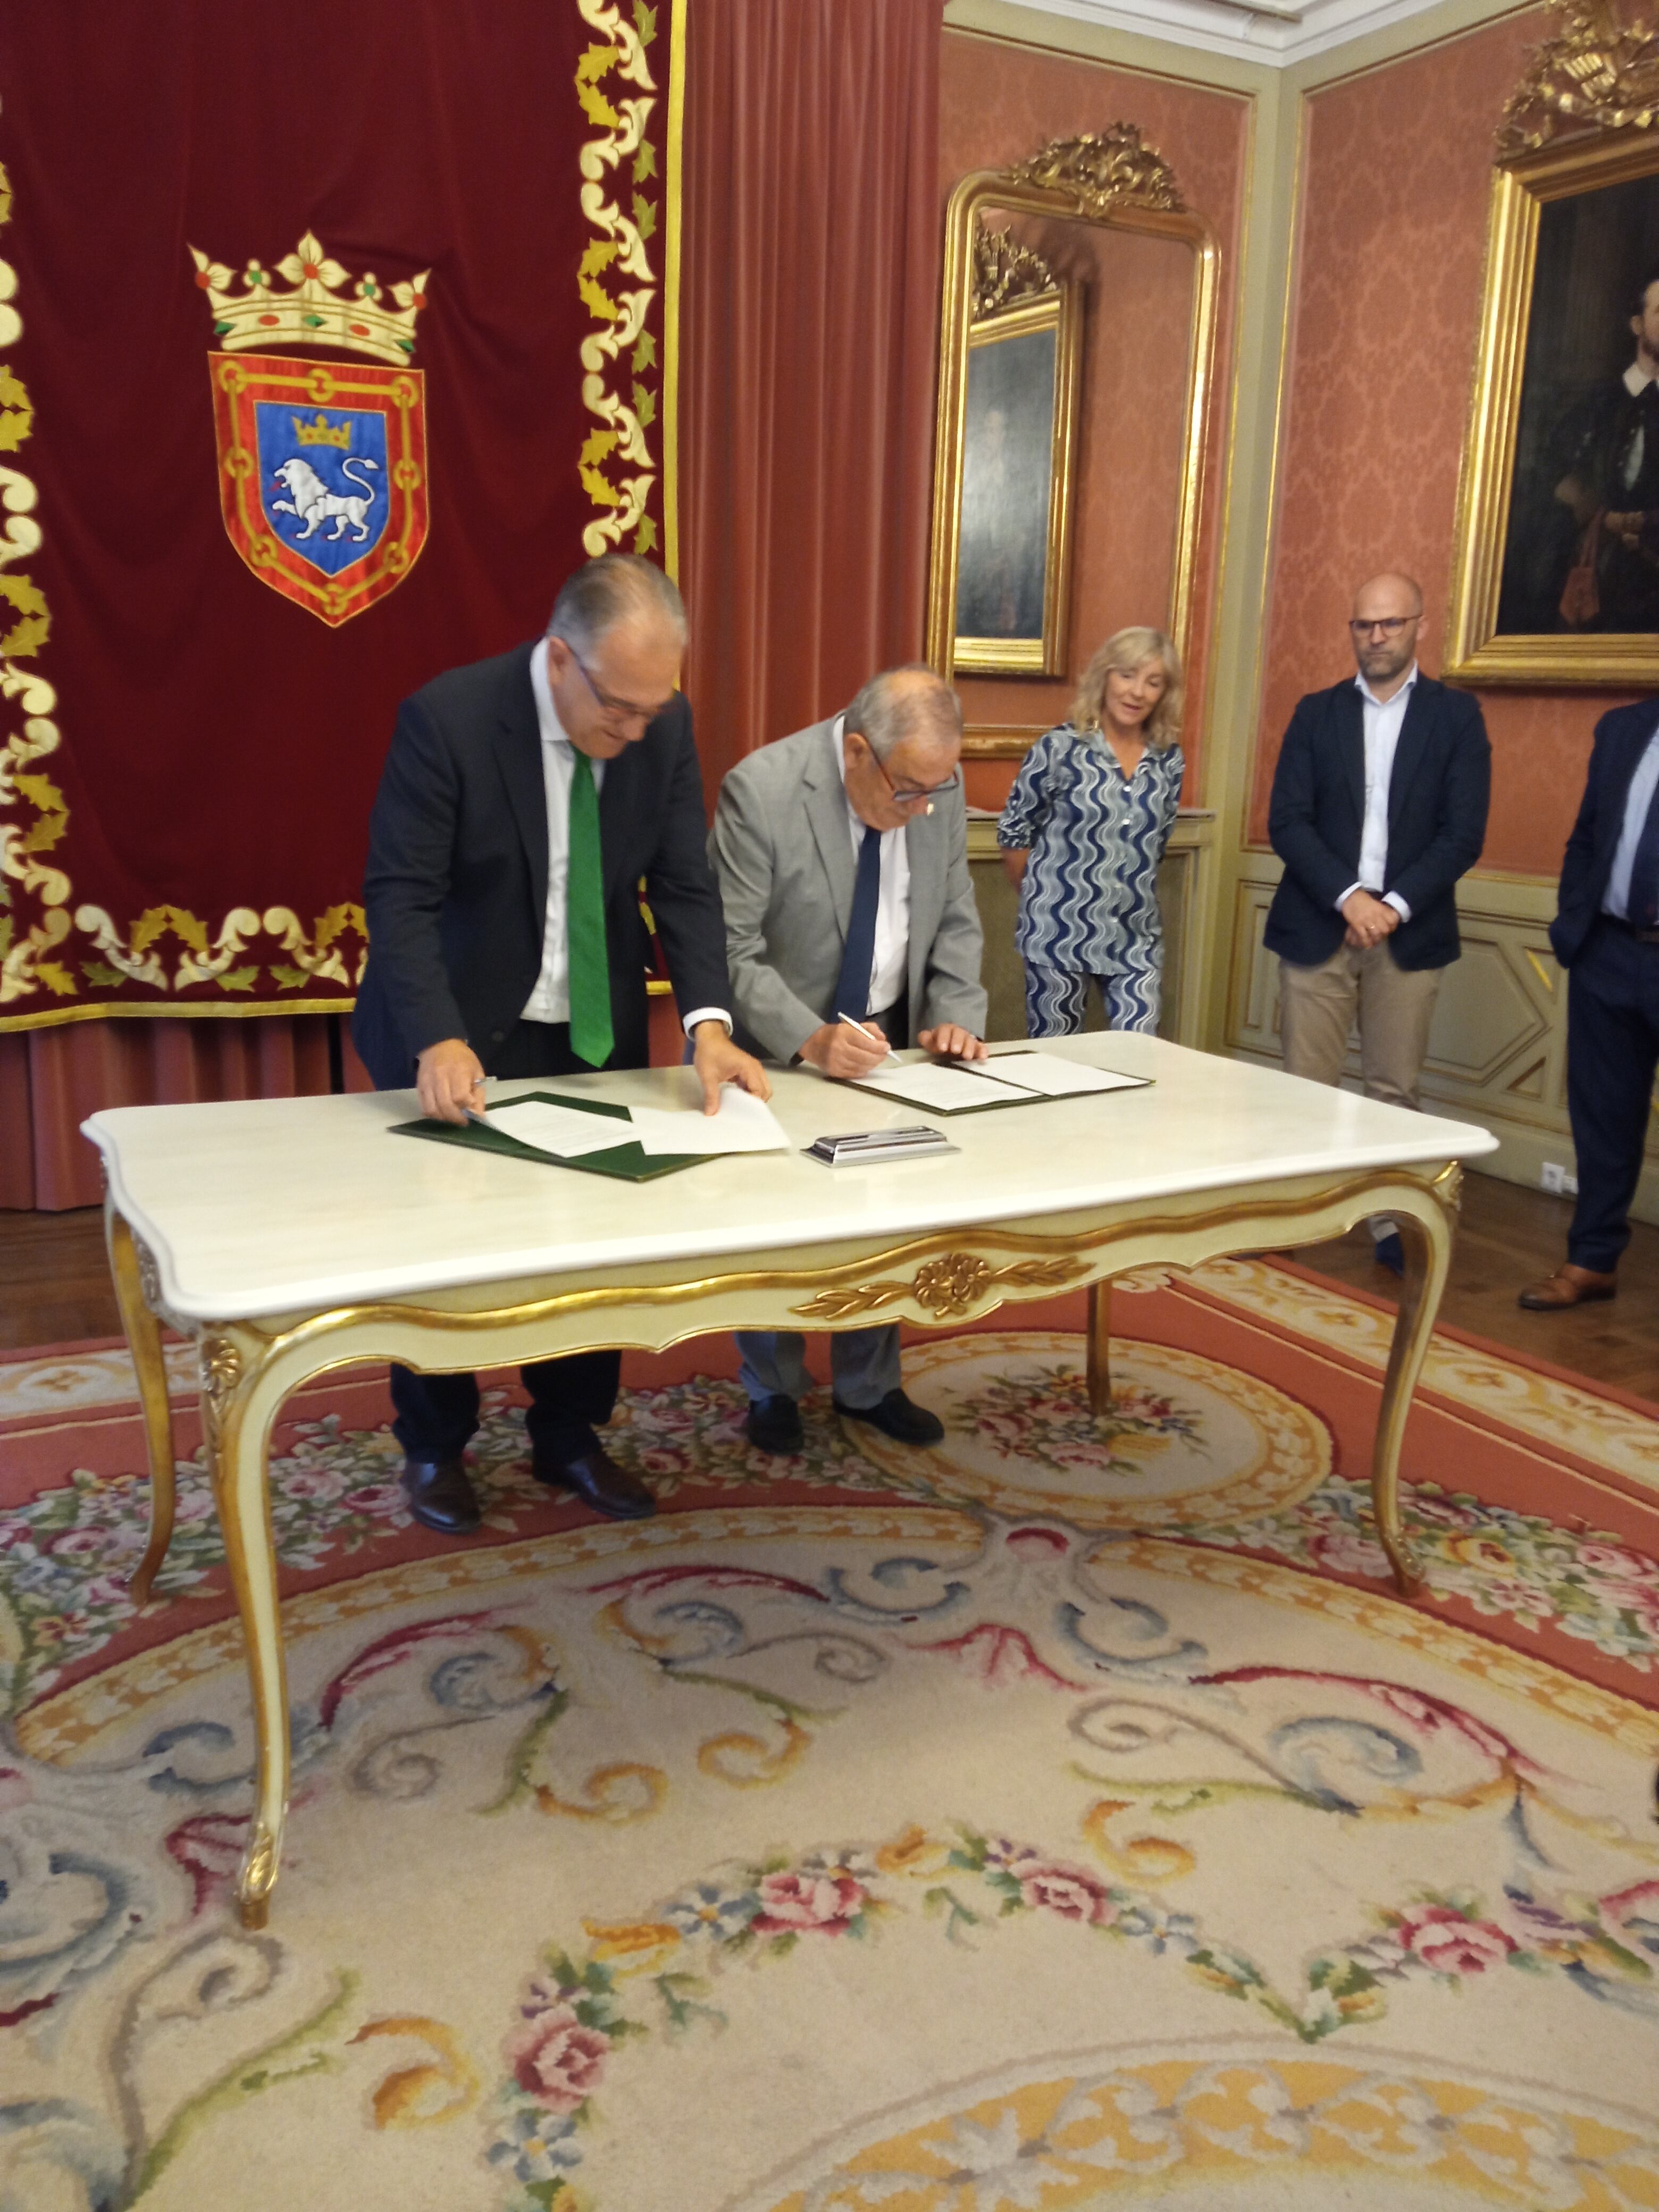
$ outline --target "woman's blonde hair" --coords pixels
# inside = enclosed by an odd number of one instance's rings
[[[1127,674],[1152,658],[1160,659],[1167,679],[1166,689],[1146,724],[1146,739],[1151,750],[1162,750],[1175,744],[1179,738],[1184,696],[1184,680],[1180,660],[1170,638],[1156,629],[1137,626],[1122,629],[1109,638],[1094,653],[1080,679],[1070,718],[1079,731],[1098,732],[1108,673],[1113,671]]]

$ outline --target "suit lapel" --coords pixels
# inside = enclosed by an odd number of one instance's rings
[[[807,818],[829,882],[839,933],[844,943],[850,920],[855,876],[847,800],[834,738],[834,722],[819,725],[819,736],[802,779]]]
[[[1431,702],[1425,693],[1424,679],[1419,677],[1409,696],[1397,741],[1389,781],[1389,824],[1391,834],[1396,829],[1404,801],[1410,793],[1431,735]]]
[[[1350,787],[1357,820],[1363,825],[1365,805],[1365,763],[1362,699],[1357,685],[1351,684],[1341,688],[1336,704],[1339,755]]]
[[[506,686],[495,734],[496,755],[511,812],[521,838],[529,867],[534,913],[539,919],[545,912],[549,870],[547,803],[538,725],[530,675],[530,654],[540,647],[531,647],[518,660]]]

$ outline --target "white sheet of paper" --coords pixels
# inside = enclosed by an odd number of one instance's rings
[[[720,1109],[714,1116],[704,1115],[699,1109],[675,1110],[635,1107],[631,1109],[634,1134],[648,1156],[733,1154],[788,1150],[789,1140],[767,1104],[733,1086],[726,1085],[721,1090]]]
[[[571,1158],[629,1143],[635,1133],[627,1121],[531,1099],[518,1102],[507,1101],[489,1107],[485,1124],[556,1158]]]
[[[983,1063],[975,1063],[977,1071],[994,1081],[1047,1097],[1079,1096],[1143,1086],[1144,1079],[1085,1066],[1053,1055],[1030,1052],[990,1055]]]
[[[961,1066],[926,1064],[906,1066],[858,1079],[859,1088],[946,1114],[1008,1101],[1008,1093],[1019,1086],[1004,1083],[990,1085],[979,1074],[968,1073]]]

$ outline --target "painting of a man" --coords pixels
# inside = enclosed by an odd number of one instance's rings
[[[1042,639],[1055,396],[1056,330],[1051,327],[974,345],[969,352],[956,629],[961,637],[1039,641]]]
[[[1498,635],[1659,634],[1659,180],[1644,179],[1547,204],[1541,212],[1498,629]]]

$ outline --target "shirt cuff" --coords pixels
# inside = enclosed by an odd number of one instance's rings
[[[726,1011],[714,1006],[705,1006],[690,1013],[684,1018],[683,1028],[687,1037],[690,1041],[696,1026],[703,1021],[713,1019],[720,1022],[724,1025],[728,1036],[732,1035],[733,1025],[732,1018]]]
[[[1348,887],[1337,899],[1334,903],[1336,910],[1340,912],[1348,899],[1356,892],[1367,889],[1364,883],[1357,880]]]
[[[1383,895],[1383,902],[1395,908],[1399,915],[1402,922],[1409,922],[1412,917],[1410,907],[1397,892],[1389,892]]]

